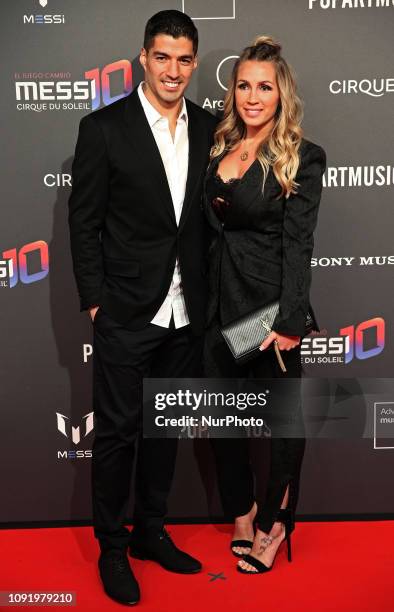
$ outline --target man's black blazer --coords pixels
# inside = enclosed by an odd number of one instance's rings
[[[191,325],[195,333],[200,333],[204,325],[206,294],[203,264],[204,248],[204,221],[201,203],[201,190],[217,119],[187,99],[189,143],[189,162],[185,197],[180,221],[177,227],[171,195],[161,157],[138,96],[137,89],[128,96],[81,119],[72,171],[73,186],[69,204],[69,219],[73,264],[82,310],[98,304],[114,319],[131,330],[143,329],[154,317],[168,292],[177,256],[179,259],[184,296]]]
[[[220,223],[206,196],[204,206],[211,231],[211,244],[208,256],[209,282],[208,325],[217,312],[223,326],[265,305],[279,299],[280,309],[273,325],[273,331],[287,335],[305,336],[305,324],[309,305],[309,292],[311,280],[311,259],[313,248],[313,233],[316,225],[326,159],[323,149],[309,141],[303,140],[300,147],[300,165],[296,178],[298,185],[298,195],[292,195],[287,199],[280,197],[281,188],[270,168],[262,193],[262,168],[256,159],[236,187],[232,204],[228,207],[224,224]],[[205,193],[208,190],[223,154],[212,161],[205,180]]]

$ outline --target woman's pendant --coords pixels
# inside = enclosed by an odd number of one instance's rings
[[[246,161],[248,158],[248,151],[243,152],[240,156],[240,158],[242,161]]]

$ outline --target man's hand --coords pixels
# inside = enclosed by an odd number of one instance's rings
[[[260,346],[261,351],[266,349],[272,342],[276,341],[280,350],[290,350],[296,347],[300,342],[300,336],[292,336],[282,335],[272,331]]]
[[[93,323],[97,312],[99,308],[99,306],[96,306],[89,308],[89,314],[91,318],[91,320]]]

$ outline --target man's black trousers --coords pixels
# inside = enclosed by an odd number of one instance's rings
[[[138,439],[135,491],[134,525],[141,529],[162,527],[167,508],[167,499],[173,477],[177,447],[177,439],[143,439],[141,434],[142,426],[142,385],[144,377],[200,377],[202,338],[191,334],[190,325],[176,330],[172,324],[169,329],[150,324],[140,331],[131,331],[116,322],[99,308],[94,321],[93,392],[95,419],[95,438],[93,446],[92,475],[93,513],[94,531],[102,550],[113,548],[126,549],[130,533],[124,525],[127,511],[136,444]]]

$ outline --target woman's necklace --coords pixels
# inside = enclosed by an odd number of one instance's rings
[[[241,161],[245,161],[247,160],[249,156],[249,152],[248,150],[244,150],[240,155],[240,157]],[[253,139],[249,144],[250,145],[246,145],[248,148],[253,145],[253,141],[254,143]],[[245,142],[245,140],[242,141]]]

